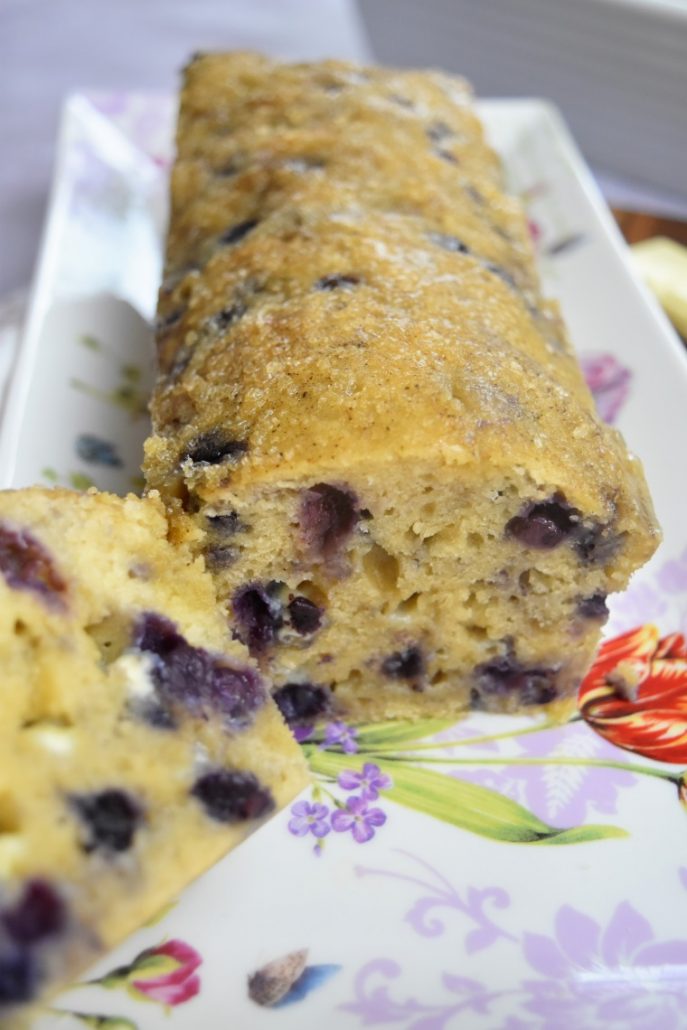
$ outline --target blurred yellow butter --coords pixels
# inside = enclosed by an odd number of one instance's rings
[[[650,288],[655,294],[674,325],[683,336],[687,336],[687,248],[666,237],[656,237],[634,245],[631,249],[635,266]]]

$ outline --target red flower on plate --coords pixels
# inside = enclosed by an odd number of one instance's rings
[[[202,962],[201,955],[192,947],[179,939],[172,939],[154,948],[147,949],[138,955],[128,970],[127,985],[133,995],[167,1006],[176,1006],[189,1000],[199,993],[201,984],[200,978],[195,972]]]
[[[616,746],[638,753],[648,758],[668,763],[687,764],[687,647],[684,636],[678,633],[661,638],[657,626],[645,625],[606,642],[602,646],[594,664],[581,685],[578,701],[581,715],[593,729]]]

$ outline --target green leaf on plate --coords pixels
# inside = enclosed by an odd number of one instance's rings
[[[78,341],[86,348],[94,351],[98,351],[102,350],[102,344],[97,338],[90,334],[83,334],[78,337]]]
[[[93,486],[94,482],[92,478],[86,474],[79,472],[73,472],[69,474],[69,482],[76,490],[86,490]]]
[[[175,971],[181,966],[179,960],[165,953],[151,949],[146,949],[137,955],[131,963],[112,969],[102,977],[85,982],[89,985],[97,985],[109,989],[115,989],[121,987],[134,980],[147,980],[162,975],[166,975]]]
[[[627,837],[628,833],[623,828],[599,824],[590,824],[566,829],[556,830],[554,835],[545,840],[538,842],[553,845],[563,845],[581,843],[608,838],[618,838]]]
[[[450,728],[457,723],[455,719],[429,719],[412,722],[396,721],[358,726],[356,738],[362,748],[378,745],[401,744],[418,742]],[[447,748],[451,743],[447,741]]]
[[[136,383],[140,382],[142,376],[140,367],[133,364],[126,364],[121,366],[121,373],[124,379],[131,383]]]
[[[67,1015],[90,1027],[99,1028],[106,1028],[106,1030],[138,1030],[138,1024],[131,1020],[123,1017],[92,1014],[69,1010],[51,1009],[51,1013],[61,1016]]]
[[[375,757],[375,764],[392,779],[392,786],[384,791],[384,796],[400,804],[486,838],[513,843],[548,844],[570,844],[612,837],[626,837],[625,831],[614,826],[593,825],[570,828],[559,828],[548,825],[523,806],[495,790],[396,760],[389,761]],[[312,771],[335,780],[344,769],[359,768],[368,756],[335,753],[313,748],[305,748]]]

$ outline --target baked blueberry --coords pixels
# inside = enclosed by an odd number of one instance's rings
[[[562,494],[556,494],[549,501],[527,503],[521,510],[520,514],[510,519],[505,528],[506,536],[514,538],[527,547],[544,550],[555,548],[579,529],[580,513],[566,502]]]
[[[63,931],[66,921],[66,906],[53,887],[44,879],[33,879],[26,883],[21,896],[14,905],[2,913],[2,924],[15,943],[22,945],[30,945]]]
[[[304,636],[310,635],[316,632],[321,626],[323,614],[322,608],[306,597],[298,595],[291,600],[287,607],[290,624],[296,632]]]
[[[155,323],[155,332],[157,336],[163,335],[180,322],[186,310],[185,306],[173,310],[166,315],[158,317]]]
[[[15,530],[5,525],[0,524],[0,571],[10,587],[29,590],[42,595],[48,601],[60,606],[64,604],[63,595],[66,590],[66,583],[56,568],[48,552],[38,540],[27,530]]]
[[[479,206],[484,206],[485,202],[484,196],[481,193],[475,186],[470,183],[466,183],[463,188],[466,194]]]
[[[248,219],[233,226],[224,232],[219,238],[219,243],[226,245],[232,245],[237,243],[250,233],[258,224],[258,219]]]
[[[520,703],[525,706],[542,705],[549,704],[556,698],[558,693],[554,683],[552,683],[547,672],[545,670],[535,673],[530,673],[520,690]]]
[[[209,322],[211,327],[221,332],[240,319],[245,313],[247,309],[245,305],[241,303],[236,303],[220,310],[210,317]]]
[[[230,178],[236,175],[241,170],[239,161],[236,159],[231,159],[213,169],[213,173],[215,177],[222,179]]]
[[[37,992],[39,980],[39,971],[35,957],[25,948],[16,948],[8,944],[0,950],[0,1004],[12,1005],[30,1001]]]
[[[388,99],[400,107],[410,110],[414,108],[414,104],[412,100],[400,94],[394,93],[390,93]]]
[[[456,253],[469,254],[470,250],[464,242],[454,235],[438,232],[430,232],[429,237],[431,242],[450,252]]]
[[[209,568],[215,572],[225,569],[233,565],[237,558],[237,553],[235,548],[224,546],[212,546],[207,549],[205,553],[207,563]]]
[[[290,725],[301,725],[308,724],[324,715],[328,711],[330,702],[330,694],[324,687],[310,683],[291,683],[281,687],[272,695],[286,721]]]
[[[214,429],[195,438],[188,446],[181,460],[189,459],[195,464],[218,464],[227,459],[237,459],[248,451],[248,442],[230,437],[226,432],[220,429]]]
[[[478,688],[472,687],[470,691],[469,705],[471,711],[481,711],[485,710],[486,706],[485,702]]]
[[[416,645],[411,645],[403,650],[395,652],[385,658],[382,664],[382,670],[383,674],[393,679],[416,680],[424,674],[426,667],[422,650]]]
[[[590,520],[580,525],[575,535],[573,546],[579,558],[584,564],[593,565],[603,565],[616,554],[622,543],[621,536],[611,533],[607,527],[597,522]]]
[[[70,798],[72,806],[77,813],[86,830],[86,836],[82,844],[83,850],[87,852],[100,851],[107,853],[124,852],[131,847],[137,829],[142,820],[142,812],[139,806],[125,791],[116,788],[112,788],[95,793],[75,795]]]
[[[270,593],[269,585],[256,583],[241,588],[233,595],[232,610],[237,626],[237,634],[240,640],[245,643],[252,655],[256,656],[262,654],[276,641],[279,630],[283,624],[282,606],[278,599]]]
[[[558,669],[541,666],[525,666],[517,659],[511,650],[475,667],[474,674],[477,691],[483,697],[502,697],[517,693],[519,703],[525,706],[547,704],[557,696],[556,682]]]
[[[224,823],[235,823],[258,818],[271,812],[275,806],[274,800],[269,790],[261,785],[253,773],[239,770],[219,769],[207,773],[197,779],[191,791],[192,795],[200,801],[206,812],[212,819]]]
[[[208,528],[215,533],[228,536],[234,534],[243,528],[238,514],[235,510],[227,513],[209,516],[207,516]]]
[[[430,124],[426,130],[426,136],[433,142],[438,143],[455,135],[453,131],[446,122],[439,120]]]
[[[137,701],[129,705],[129,710],[132,714],[141,719],[156,729],[165,730],[173,730],[177,728],[178,724],[173,712],[158,698],[151,700]]]
[[[602,593],[597,593],[587,597],[581,598],[577,605],[577,612],[582,618],[593,620],[605,620],[609,613],[606,601],[606,594]]]
[[[351,534],[359,518],[356,496],[352,491],[345,487],[336,487],[330,484],[320,483],[305,491],[302,496],[298,518],[301,534],[311,558],[326,560],[336,555]]]
[[[171,714],[175,706],[181,706],[193,715],[202,717],[211,711],[221,714],[230,728],[239,728],[249,723],[257,709],[264,703],[265,695],[260,678],[252,668],[238,664],[230,664],[224,657],[214,656],[202,648],[193,647],[178,631],[170,620],[155,613],[146,613],[137,620],[134,628],[133,643],[138,649],[156,656],[150,673],[154,684],[159,705]]]
[[[498,277],[512,289],[517,290],[518,288],[517,282],[511,273],[503,267],[492,262],[486,261],[483,266],[490,272]]]
[[[357,276],[349,274],[327,275],[316,282],[316,289],[321,290],[330,291],[338,289],[350,289],[359,284],[361,280]]]
[[[182,344],[177,350],[172,353],[169,359],[165,358],[161,350],[159,354],[160,369],[170,380],[174,380],[178,379],[190,363],[193,355],[193,348]]]

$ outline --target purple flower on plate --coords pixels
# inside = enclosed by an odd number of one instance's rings
[[[613,423],[628,398],[632,376],[631,371],[620,364],[612,354],[593,354],[580,357],[580,364],[587,384],[595,400],[599,416],[609,424]]]
[[[332,828],[338,832],[345,832],[350,830],[357,843],[365,843],[374,837],[376,827],[382,826],[386,821],[386,815],[380,808],[368,808],[368,800],[364,797],[355,796],[348,798],[345,809],[338,809],[332,816]]]
[[[339,774],[338,783],[345,790],[350,791],[362,788],[361,797],[367,800],[376,800],[379,796],[379,791],[391,787],[392,781],[389,776],[381,772],[379,766],[373,763],[365,763],[360,773],[353,770],[345,770]]]
[[[292,817],[288,824],[288,829],[293,835],[301,837],[311,833],[318,839],[326,836],[331,830],[328,820],[329,814],[329,808],[325,805],[317,803],[310,804],[306,801],[298,801],[291,808]]]
[[[555,918],[553,938],[531,932],[523,935],[524,957],[532,969],[546,979],[525,981],[522,986],[530,994],[523,1007],[541,1019],[541,1030],[559,1030],[564,1027],[605,1027],[609,1030],[677,1030],[682,1026],[687,998],[687,939],[658,941],[649,922],[627,901],[619,903],[606,928],[585,914],[567,905],[560,908]]]
[[[342,722],[331,722],[326,726],[324,742],[321,746],[322,748],[337,745],[347,754],[355,753],[358,749],[356,739],[357,733],[356,729]]]

